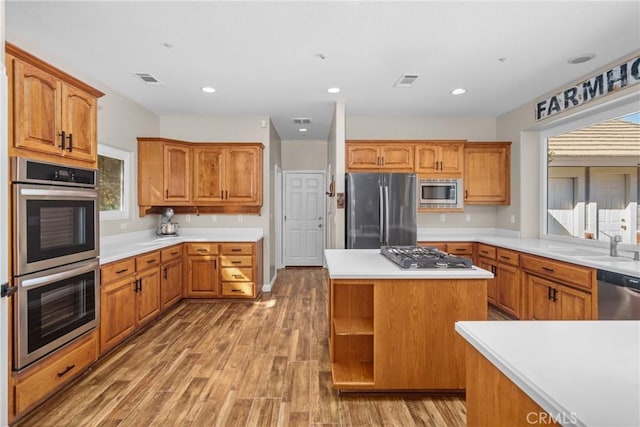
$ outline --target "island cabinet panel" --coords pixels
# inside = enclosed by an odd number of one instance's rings
[[[331,279],[330,283],[329,302],[329,345],[334,387],[346,390],[460,390],[465,388],[464,340],[455,333],[454,322],[461,320],[487,320],[487,306],[477,301],[486,301],[486,279],[456,280],[361,280]]]
[[[561,426],[555,420],[515,384],[474,348],[467,343],[466,360],[466,404],[467,426],[472,427],[481,427],[497,425],[508,426],[543,425],[548,426]]]

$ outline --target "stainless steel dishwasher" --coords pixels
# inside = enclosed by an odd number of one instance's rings
[[[597,270],[598,290],[598,316],[600,320],[640,320],[640,278],[621,274],[604,270]]]

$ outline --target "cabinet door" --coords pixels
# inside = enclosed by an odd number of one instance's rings
[[[97,133],[96,129],[97,119],[96,113],[97,107],[97,103],[96,98],[70,85],[62,84],[62,130],[66,132],[65,150],[63,153],[65,157],[91,162],[95,162],[97,158],[96,147],[97,149]]]
[[[239,147],[237,148],[226,148],[225,171],[225,202],[239,203],[246,205],[261,204],[260,190],[257,183],[261,182],[259,175],[262,171],[261,167],[260,150],[255,148]]]
[[[136,323],[135,288],[135,279],[133,275],[120,280],[116,281],[102,287],[101,292],[100,323],[100,348],[102,353],[123,340],[135,330]]]
[[[471,204],[510,204],[510,158],[508,145],[482,145],[474,148],[473,144],[467,144],[464,149],[464,184],[465,188],[464,203]]]
[[[170,144],[165,144],[163,149],[164,181],[164,201],[169,202],[190,202],[190,163],[189,148]]]
[[[348,144],[346,149],[347,163],[347,170],[379,170],[381,161],[380,151],[380,147],[376,145],[350,145]]]
[[[463,144],[452,144],[445,144],[441,146],[440,157],[441,164],[440,165],[440,173],[450,176],[461,176],[463,171],[464,157]]]
[[[557,289],[556,304],[560,306],[557,308],[559,320],[592,320],[592,313],[591,309],[592,305],[592,297],[590,294],[567,287],[563,286],[558,286]]]
[[[528,302],[529,302],[528,313],[528,319],[535,320],[556,320],[556,306],[551,298],[554,289],[556,288],[557,284],[539,277],[527,274]]]
[[[390,170],[396,172],[414,172],[414,145],[400,144],[395,144],[393,145],[382,145],[380,149],[381,163],[381,168],[385,170]]]
[[[160,275],[159,268],[157,267],[145,271],[137,275],[138,282],[137,303],[137,320],[139,326],[153,319],[160,311]]]
[[[496,279],[495,277],[492,279],[487,279],[487,291],[488,301],[493,304],[497,304],[498,295]],[[495,261],[480,257],[478,260],[478,266],[483,269],[488,271],[495,272]]]
[[[224,149],[212,147],[198,147],[193,149],[193,198],[194,204],[207,203],[219,203],[223,201],[224,195]]]
[[[161,302],[162,310],[174,304],[182,298],[182,259],[178,259],[164,265],[163,264],[162,271]]]
[[[498,263],[496,277],[498,305],[502,309],[509,314],[517,319],[521,317],[521,306],[520,308],[521,295],[519,273],[519,269],[516,267],[508,265],[502,263]]]
[[[416,159],[416,173],[425,174],[435,174],[439,172],[438,167],[439,169],[439,146],[432,144],[423,145],[421,144],[417,144],[415,149]]]
[[[14,97],[13,101],[14,121],[14,137],[13,146],[43,153],[61,155],[61,138],[60,134],[62,117],[61,110],[61,98],[62,84],[58,79],[43,71],[30,65],[14,59]]]
[[[189,256],[187,270],[187,284],[186,297],[202,297],[207,298],[219,296],[218,275],[218,267],[217,256]]]

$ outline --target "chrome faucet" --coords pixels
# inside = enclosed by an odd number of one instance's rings
[[[600,233],[601,233],[610,238],[610,256],[613,257],[617,257],[619,256],[618,251],[618,245],[622,240],[621,236],[619,235],[611,235],[601,231]]]

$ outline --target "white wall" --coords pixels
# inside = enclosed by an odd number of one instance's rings
[[[191,142],[261,142],[265,147],[263,151],[263,204],[260,215],[245,215],[213,214],[189,215],[191,221],[187,222],[187,215],[177,215],[173,218],[181,227],[196,228],[220,228],[224,227],[245,228],[262,228],[264,236],[264,267],[265,275],[263,283],[270,283],[272,276],[271,268],[272,264],[271,241],[271,227],[270,220],[272,199],[271,194],[273,185],[271,181],[272,167],[270,140],[271,132],[275,133],[267,116],[160,116],[160,132],[157,136]],[[279,148],[274,148],[274,155],[279,156]],[[159,215],[149,215],[155,218],[159,222]],[[279,145],[279,137],[275,143]]]
[[[282,168],[282,160],[283,144],[276,129],[270,121],[269,152],[270,150],[268,167],[269,173],[269,203],[270,209],[268,210],[269,226],[269,246],[263,249],[269,253],[270,263],[268,269],[268,277],[267,274],[267,266],[265,263],[265,282],[269,282],[269,288],[264,290],[271,290],[271,282],[276,278],[276,263],[277,259],[276,250],[276,220],[280,219],[275,217],[275,210],[276,192],[282,190],[276,187],[275,166]]]
[[[340,193],[344,196],[345,188],[345,105],[343,101],[337,101],[335,105],[328,141],[327,150],[327,164],[330,165],[332,173],[335,175],[335,196],[329,198],[328,205],[327,226],[330,231],[327,240],[327,248],[345,248],[345,212],[344,208],[337,209],[337,198]]]
[[[497,139],[512,141],[512,202],[510,207],[498,209],[496,221],[500,224],[509,224],[510,215],[516,215],[516,223],[508,227],[520,230],[521,237],[540,237],[542,194],[541,188],[543,165],[540,133],[544,130],[569,124],[573,121],[580,120],[625,105],[634,105],[639,109],[640,89],[636,86],[626,88],[571,110],[566,111],[536,123],[534,114],[537,99],[549,96],[558,92],[564,88],[583,81],[587,78],[607,70],[612,66],[622,61],[621,60],[595,70],[561,88],[551,91],[508,113],[497,118]],[[630,58],[640,53],[635,51],[624,58]]]
[[[323,140],[300,141],[296,140],[284,140],[282,143],[282,170],[325,170],[327,166],[327,141]]]

